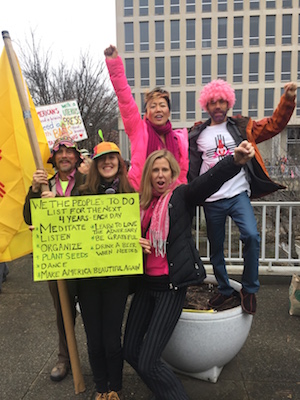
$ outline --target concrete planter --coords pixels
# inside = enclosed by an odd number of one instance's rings
[[[183,310],[175,329],[163,353],[163,359],[177,372],[207,381],[216,382],[222,370],[223,366],[233,359],[243,346],[247,338],[252,324],[253,316],[243,312],[241,306],[218,312],[202,312]],[[240,283],[230,279],[230,284],[235,290],[240,291],[241,287]],[[208,275],[204,282],[216,284],[216,280],[213,275]]]

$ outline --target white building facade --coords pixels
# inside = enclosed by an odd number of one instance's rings
[[[201,111],[198,100],[200,90],[207,83],[214,79],[221,78],[229,82],[236,91],[236,103],[228,115],[242,114],[256,120],[271,116],[279,101],[285,83],[292,81],[300,85],[300,0],[133,0],[116,0],[117,47],[125,66],[126,75],[139,109],[143,112],[143,97],[145,92],[159,85],[171,93],[171,120],[174,128],[185,127],[189,128],[197,121],[207,119],[207,114]],[[261,152],[273,163],[283,155],[298,159],[300,163],[300,89],[297,90],[297,105],[287,129],[271,141],[261,145]],[[121,133],[120,144],[124,157],[128,154],[128,144],[125,135]],[[123,126],[120,118],[119,128],[122,132]]]

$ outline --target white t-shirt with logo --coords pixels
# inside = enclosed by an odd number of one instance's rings
[[[223,122],[223,123],[211,126],[208,126],[202,131],[197,140],[197,145],[198,151],[202,153],[202,158],[203,160],[200,171],[200,175],[206,172],[218,162],[228,155],[233,155],[236,144],[234,140],[226,128],[227,122]],[[246,178],[245,170],[242,168],[240,172],[222,185],[220,189],[206,200],[206,202],[211,202],[226,198],[231,198],[245,191],[246,191],[250,197],[250,185]]]

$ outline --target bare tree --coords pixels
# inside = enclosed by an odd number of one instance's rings
[[[114,91],[110,89],[108,81],[108,76],[104,62],[94,63],[89,53],[79,55],[78,67],[69,68],[63,60],[57,68],[51,66],[51,55],[49,50],[45,52],[41,50],[40,43],[36,42],[34,31],[31,31],[31,40],[26,42],[26,46],[21,48],[21,55],[20,62],[22,66],[22,71],[28,86],[35,105],[46,105],[76,99],[88,134],[89,138],[80,143],[80,147],[84,147],[90,150],[99,142],[98,130],[101,129],[106,140],[117,128],[118,111],[117,100]],[[114,141],[118,140],[118,135],[113,133]]]

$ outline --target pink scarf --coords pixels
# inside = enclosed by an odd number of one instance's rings
[[[166,253],[166,245],[167,239],[169,232],[169,218],[168,205],[174,189],[179,185],[177,181],[169,186],[169,190],[167,194],[161,195],[153,190],[153,198],[147,210],[141,210],[142,229],[144,233],[150,221],[149,234],[149,238],[151,246],[155,248],[155,255],[158,256],[165,257]]]
[[[71,192],[75,184],[75,177],[76,169],[74,169],[68,176],[68,185],[64,194],[61,186],[58,172],[55,176],[55,180],[56,192],[59,196],[63,197],[63,196],[67,197],[71,196]]]
[[[148,119],[145,119],[147,126],[148,133],[148,137],[147,158],[153,151],[165,148],[173,154],[179,164],[179,148],[177,140],[173,132],[171,123],[168,119],[166,125],[162,126],[155,125],[151,123]],[[160,136],[165,136],[165,145]]]

